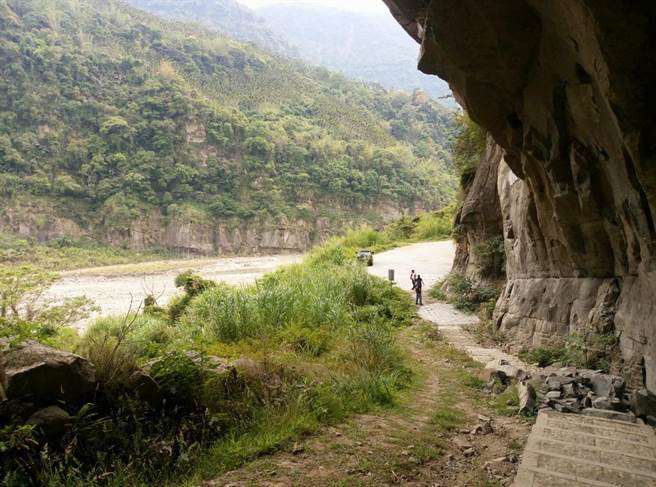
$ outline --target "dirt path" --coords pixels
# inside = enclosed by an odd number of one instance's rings
[[[206,278],[231,284],[246,284],[251,283],[264,274],[284,265],[300,261],[302,255],[275,255],[273,256],[240,257],[188,260],[175,260],[92,268],[62,273],[62,278],[51,287],[44,297],[48,299],[58,301],[66,298],[84,295],[93,300],[101,310],[94,316],[103,316],[128,313],[131,302],[133,310],[141,303],[146,295],[153,294],[162,305],[179,292],[175,287],[174,280],[179,273],[191,270]],[[82,330],[90,320],[76,324]]]
[[[398,286],[407,291],[411,291],[410,273],[413,269],[423,277],[426,291],[435,283],[447,275],[451,268],[455,252],[453,241],[448,241],[417,243],[374,255],[374,265],[368,269],[371,274],[387,279],[389,269],[395,269],[395,280]]]
[[[330,427],[277,453],[257,459],[241,468],[208,482],[204,486],[240,487],[245,486],[285,487],[406,485],[411,486],[485,486],[508,485],[515,472],[518,452],[528,432],[529,426],[512,418],[492,416],[478,392],[464,385],[466,371],[475,365],[467,356],[456,350],[432,332],[432,327],[417,325],[403,331],[399,338],[415,364],[418,381],[405,395],[397,407],[374,414],[359,415],[343,424]],[[494,431],[488,434],[470,434],[479,423],[478,414],[492,417]]]
[[[274,455],[263,457],[205,484],[209,486],[368,486],[393,485],[428,486],[491,486],[509,485],[517,466],[517,455],[528,433],[529,425],[510,417],[495,417],[486,403],[486,397],[467,385],[479,365],[463,352],[449,344],[436,329],[435,324],[424,321],[400,332],[399,339],[415,369],[417,381],[405,394],[397,406],[375,414],[359,415],[344,424],[330,427]],[[408,246],[375,256],[376,265],[371,269],[371,273],[387,277],[387,268],[393,268],[404,277],[413,268],[423,275],[429,286],[449,271],[454,248],[449,241]],[[493,431],[482,434],[471,433],[481,421],[480,414],[492,419]],[[431,316],[439,321],[460,316],[453,308],[447,307]],[[401,287],[408,289],[411,284],[400,281]]]

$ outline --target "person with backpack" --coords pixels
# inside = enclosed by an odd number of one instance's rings
[[[414,280],[413,290],[415,291],[416,295],[416,305],[421,305],[423,306],[422,298],[423,280],[419,274],[417,274]]]

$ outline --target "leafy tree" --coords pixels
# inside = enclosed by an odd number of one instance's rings
[[[72,199],[83,209],[74,216],[83,224],[118,230],[155,207],[165,214],[172,203],[191,203],[210,218],[315,218],[319,216],[380,221],[377,206],[439,208],[451,201],[456,185],[450,147],[463,122],[421,93],[409,95],[346,80],[343,76],[265,53],[194,26],[164,22],[115,0],[89,0],[83,5],[74,0],[5,0],[0,19],[0,208],[32,199],[44,202],[43,206],[66,208]]]

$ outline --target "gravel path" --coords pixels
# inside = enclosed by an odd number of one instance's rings
[[[438,242],[428,242],[409,245],[374,255],[374,265],[368,269],[371,274],[387,279],[389,269],[394,269],[396,283],[404,290],[411,291],[410,272],[414,270],[421,275],[424,281],[426,292],[435,283],[447,275],[451,269],[455,252],[455,244],[451,241],[442,241]]]

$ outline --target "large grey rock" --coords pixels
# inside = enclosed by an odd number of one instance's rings
[[[29,397],[41,402],[50,403],[57,401],[71,402],[80,399],[92,392],[95,385],[95,368],[87,359],[71,353],[60,351],[36,342],[28,342],[20,346],[4,352],[3,356],[6,366],[6,374],[5,393],[10,398]]]
[[[519,397],[519,412],[522,414],[532,414],[535,412],[536,404],[536,392],[534,388],[530,383],[526,382],[521,382],[516,385]]]
[[[498,190],[503,219],[508,281],[495,311],[495,325],[519,345],[532,346],[557,343],[557,337],[585,330],[616,334],[624,368],[644,367],[645,387],[656,394],[656,202],[656,145],[651,143],[656,127],[650,89],[656,57],[656,42],[650,22],[635,22],[655,16],[654,2],[597,2],[589,0],[552,1],[518,0],[495,2],[480,0],[443,0],[430,2],[411,0],[384,0],[400,23],[421,45],[419,68],[446,80],[471,117],[490,133],[506,154],[499,166]],[[635,373],[642,380],[642,370]]]
[[[571,377],[555,376],[551,376],[546,379],[546,385],[550,391],[561,391],[565,385],[572,384],[575,380],[575,378]]]
[[[503,255],[497,256],[483,255],[485,249],[489,248],[490,242],[503,239],[503,224],[498,194],[497,183],[498,168],[504,153],[491,137],[487,137],[485,150],[480,159],[477,170],[472,181],[464,181],[463,192],[465,196],[455,220],[454,226],[457,230],[456,235],[456,253],[452,271],[468,277],[478,284],[485,285],[495,282],[504,277],[505,271],[502,262],[497,262],[493,259],[502,259]]]
[[[46,437],[53,438],[59,436],[65,432],[68,427],[72,424],[73,418],[64,410],[57,406],[50,406],[36,412],[29,417],[25,424],[34,425],[40,429],[41,429]]]
[[[631,393],[631,407],[633,411],[637,416],[644,417],[652,416],[656,417],[656,395],[652,394],[644,388],[639,388]]]
[[[625,388],[625,382],[622,377],[591,371],[582,371],[581,376],[588,379],[592,387],[592,389],[597,396],[604,396],[609,398],[620,397],[623,395]]]
[[[612,407],[611,401],[608,397],[604,396],[600,397],[596,397],[596,398],[592,400],[592,407],[596,409],[605,409],[609,410],[613,408]]]
[[[524,381],[529,375],[522,369],[513,365],[505,359],[495,359],[486,364],[485,369],[490,370],[497,373],[499,377],[508,379],[514,381]]]
[[[556,390],[552,391],[549,391],[545,396],[546,399],[551,400],[560,399],[561,397],[561,392]]]

